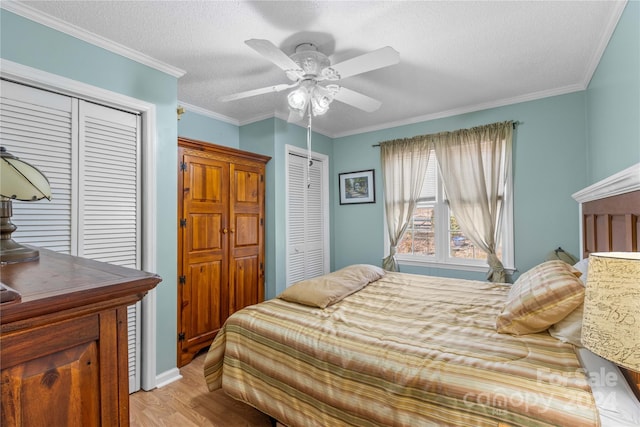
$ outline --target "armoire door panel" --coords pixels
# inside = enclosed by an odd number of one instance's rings
[[[235,216],[235,227],[233,235],[234,237],[234,244],[235,248],[244,246],[257,245],[260,243],[260,214],[239,214]]]
[[[250,170],[242,170],[238,165],[234,169],[235,176],[234,180],[236,191],[236,201],[240,203],[258,203],[260,191],[260,174]]]
[[[189,274],[190,280],[186,287],[188,291],[188,300],[182,302],[188,304],[184,307],[189,314],[189,327],[186,332],[186,339],[197,339],[202,335],[221,328],[220,309],[220,293],[222,286],[221,280],[222,276],[222,261],[218,260],[206,263],[191,265]]]
[[[258,256],[256,255],[239,258],[234,258],[232,267],[230,270],[231,285],[229,295],[229,315],[242,308],[259,302],[258,288],[254,285],[260,280],[260,272]]]
[[[208,159],[201,159],[191,156],[186,156],[185,160],[189,166],[189,171],[190,177],[188,189],[192,200],[203,203],[223,203],[224,185],[225,165],[218,162],[213,162]]]
[[[191,226],[188,229],[190,233],[190,244],[188,249],[190,252],[203,251],[212,251],[221,250],[223,245],[222,224],[222,215],[218,213],[206,214],[202,212],[197,214],[191,214],[187,219],[187,223],[191,222]]]

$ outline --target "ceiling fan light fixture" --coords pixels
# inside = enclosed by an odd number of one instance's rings
[[[328,111],[330,105],[334,98],[334,92],[327,87],[320,86],[316,86],[313,90],[311,96],[311,103],[313,112],[316,116],[324,114]]]
[[[304,87],[299,87],[288,94],[287,98],[289,107],[294,110],[299,111],[304,111],[309,100],[309,94],[308,90]]]
[[[317,98],[315,97],[311,99],[313,114],[316,116],[322,115],[326,113],[328,111],[329,107],[329,102],[326,101],[326,98]]]

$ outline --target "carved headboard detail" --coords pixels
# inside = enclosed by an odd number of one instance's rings
[[[587,202],[582,205],[582,213],[583,245],[582,250],[583,258],[588,257],[589,253],[618,251],[633,252],[637,251],[640,246],[638,231],[640,223],[640,190],[628,193]]]

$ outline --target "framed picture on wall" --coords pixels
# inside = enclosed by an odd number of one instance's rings
[[[375,203],[375,188],[374,169],[366,170],[339,174],[339,185],[340,203],[341,205],[350,204]]]

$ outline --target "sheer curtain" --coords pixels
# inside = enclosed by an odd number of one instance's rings
[[[477,247],[485,251],[488,255],[489,272],[487,278],[494,282],[505,282],[505,274],[503,266],[496,254],[496,247],[500,232],[504,201],[504,193],[511,166],[513,122],[509,121],[474,128],[442,133],[435,135],[434,146],[445,191],[451,208],[463,233]]]
[[[386,219],[390,244],[390,253],[383,261],[383,268],[389,271],[398,271],[398,265],[395,257],[397,244],[401,240],[414,212],[416,201],[421,192],[429,158],[431,145],[427,137],[415,137],[384,142],[380,144]]]

